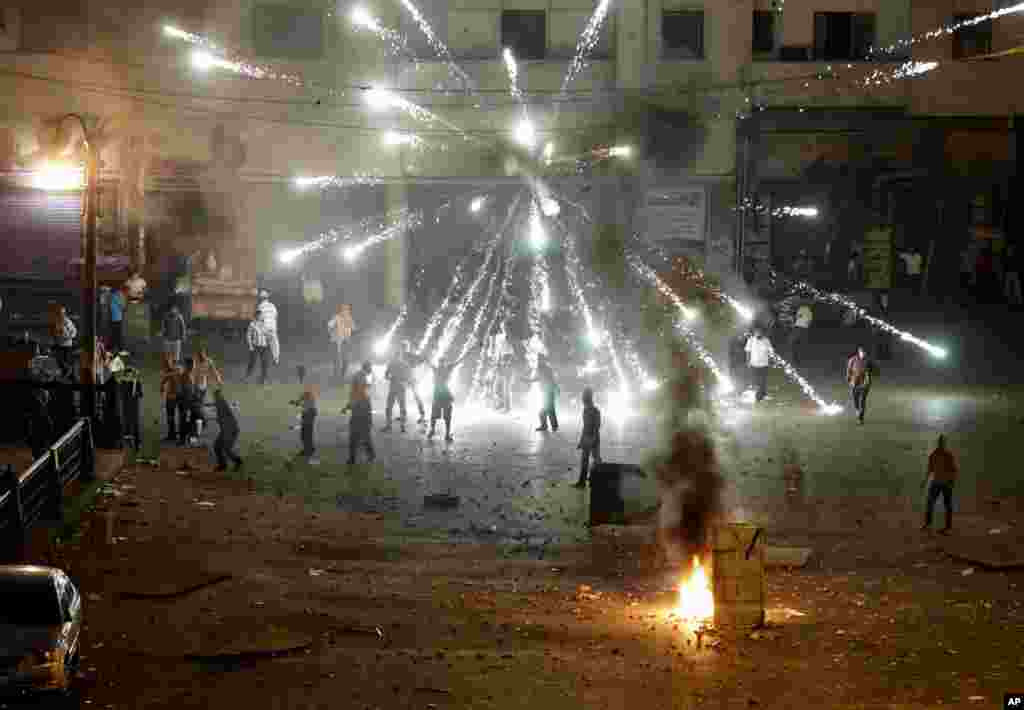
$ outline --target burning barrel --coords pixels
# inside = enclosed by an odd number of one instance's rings
[[[714,601],[714,618],[716,628],[740,630],[763,626],[765,616],[764,531],[760,527],[743,524],[715,525],[712,529],[712,586]]]

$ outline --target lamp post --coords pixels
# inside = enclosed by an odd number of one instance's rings
[[[82,277],[83,299],[83,355],[81,365],[81,380],[85,386],[83,392],[83,410],[91,420],[96,414],[96,369],[97,319],[97,243],[96,231],[97,223],[98,179],[99,161],[96,148],[90,140],[85,120],[78,113],[69,113],[62,118],[61,122],[74,117],[79,123],[83,134],[86,157],[85,172],[84,221],[82,238],[83,264]]]

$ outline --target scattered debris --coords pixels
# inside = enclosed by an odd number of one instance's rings
[[[962,576],[968,576],[973,574],[975,570],[973,569],[975,568],[966,568],[968,569],[964,569],[961,573]]]
[[[198,500],[195,503],[197,507],[210,508],[216,507],[216,503],[210,501]]]
[[[315,577],[323,575],[325,572],[324,570],[315,568],[311,568],[308,573],[311,576]]]

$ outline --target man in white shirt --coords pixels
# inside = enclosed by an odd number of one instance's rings
[[[774,351],[770,341],[763,333],[762,328],[755,328],[753,335],[748,339],[745,348],[754,384],[756,388],[756,401],[760,402],[765,398],[767,390],[767,374],[772,362]]]
[[[919,293],[922,278],[923,268],[923,257],[917,249],[901,253],[901,257],[905,262],[907,273],[911,288],[912,293]]]
[[[809,328],[813,320],[813,312],[809,304],[804,303],[798,308],[794,325],[790,333],[790,345],[791,363],[797,368],[800,360],[800,352],[803,346],[807,341]]]
[[[276,306],[269,299],[269,293],[265,290],[260,290],[258,296],[259,300],[256,310],[256,314],[267,340],[268,346],[275,366],[279,365],[280,349],[277,328],[277,319],[278,315]]]

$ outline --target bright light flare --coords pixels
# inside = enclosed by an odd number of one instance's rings
[[[540,310],[545,313],[549,313],[552,308],[552,296],[549,281],[546,279],[542,282]]]
[[[543,151],[543,157],[546,163],[550,164],[553,159],[555,147],[554,143],[549,141],[545,145]]]
[[[648,392],[653,392],[660,388],[661,382],[653,380],[647,380],[643,382],[643,389]]]
[[[353,25],[360,28],[367,29],[374,32],[381,32],[381,27],[379,23],[365,7],[361,6],[355,6],[350,13],[350,19]]]
[[[469,208],[472,213],[479,213],[484,206],[486,202],[486,197],[482,196],[476,196],[470,203]]]
[[[719,396],[725,396],[731,394],[735,391],[735,386],[731,379],[726,376],[719,378],[717,391]]]
[[[534,202],[534,208],[531,212],[529,230],[529,237],[531,245],[536,249],[541,249],[547,244],[547,236],[539,213]]]
[[[376,87],[364,91],[364,98],[370,107],[377,110],[383,110],[400,106],[403,100],[392,92],[383,88]]]
[[[416,383],[416,391],[422,400],[430,400],[433,394],[434,380],[432,369],[425,367],[419,368],[419,376]]]
[[[678,603],[672,614],[684,622],[690,632],[695,633],[713,620],[715,608],[712,590],[707,570],[701,563],[698,557],[694,556],[691,570],[688,576],[680,583],[679,590]]]
[[[750,308],[740,303],[731,297],[725,296],[724,298],[735,311],[739,314],[741,318],[748,322],[752,321],[754,318],[754,311]]]
[[[345,248],[342,252],[342,256],[346,262],[352,263],[358,258],[362,250],[355,246],[351,246]]]
[[[84,182],[84,171],[83,167],[62,163],[45,163],[32,174],[30,181],[33,188],[51,191],[68,191],[82,189]]]
[[[632,156],[632,146],[612,146],[607,153],[612,157],[628,158]]]
[[[386,131],[382,136],[382,141],[384,145],[389,147],[405,145],[418,145],[422,140],[414,134],[405,133],[396,131]]]
[[[541,209],[544,215],[548,217],[554,217],[560,214],[561,209],[558,201],[552,198],[546,198],[541,201]]]
[[[528,407],[531,412],[538,412],[542,409],[544,402],[543,392],[540,384],[536,382],[532,383],[527,397]]]
[[[195,37],[192,34],[184,31],[172,26],[166,25],[163,28],[163,32],[166,36],[178,39],[182,39],[190,42]]]
[[[389,352],[391,344],[390,342],[390,338],[386,337],[382,337],[375,342],[373,348],[374,355],[381,357],[385,356]]]
[[[278,255],[279,262],[285,265],[288,265],[294,262],[296,258],[301,254],[300,250],[292,249],[282,250]]]
[[[532,122],[528,118],[523,118],[517,125],[515,129],[514,136],[515,140],[521,145],[531,150],[536,146],[537,138],[536,130]]]
[[[614,419],[620,421],[631,417],[633,413],[631,406],[632,400],[632,395],[623,385],[620,389],[609,392],[607,398],[607,411],[609,416]]]

